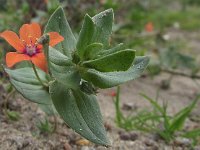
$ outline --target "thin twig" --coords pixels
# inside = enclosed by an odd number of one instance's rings
[[[198,75],[193,75],[187,74],[183,72],[175,71],[173,70],[161,69],[161,71],[171,74],[176,75],[187,77],[195,79],[200,79],[200,76]]]

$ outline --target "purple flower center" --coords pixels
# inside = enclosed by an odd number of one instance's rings
[[[25,53],[30,56],[31,56],[35,55],[38,51],[37,46],[35,45],[27,45],[25,49]]]

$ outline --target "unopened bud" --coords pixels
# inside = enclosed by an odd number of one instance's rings
[[[37,40],[38,44],[43,44],[41,45],[46,44],[49,42],[49,34],[45,34],[42,36]]]

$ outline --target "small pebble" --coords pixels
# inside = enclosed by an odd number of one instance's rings
[[[72,147],[68,144],[70,143],[64,143],[64,150],[72,150]]]
[[[95,148],[86,146],[84,146],[80,149],[83,150],[95,150]]]
[[[186,138],[177,137],[174,142],[174,144],[178,146],[185,147],[190,146],[192,143],[192,141]]]
[[[128,141],[134,141],[138,139],[138,134],[134,132],[120,132],[119,135],[121,140]]]
[[[144,142],[144,144],[152,150],[159,150],[157,143],[152,140],[146,139]]]
[[[137,110],[138,107],[132,103],[125,103],[124,105],[123,103],[122,109],[125,110],[129,111],[130,110]]]
[[[90,145],[90,141],[89,141],[85,139],[80,139],[76,141],[76,145],[83,146],[85,146]]]
[[[105,126],[106,131],[112,131],[112,126],[110,124],[106,123],[104,123],[104,128]]]

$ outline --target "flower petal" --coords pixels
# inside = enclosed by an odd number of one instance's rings
[[[13,66],[17,63],[22,61],[26,61],[30,60],[30,57],[28,55],[24,54],[20,54],[16,52],[10,52],[6,54],[6,64],[8,67],[12,67]]]
[[[47,72],[47,63],[44,53],[37,53],[37,54],[31,57],[31,60],[33,64],[34,64],[41,69],[46,72]]]
[[[64,39],[59,33],[55,32],[49,32],[48,35],[49,33],[50,40],[49,45],[53,47],[54,46],[60,42],[64,40]]]
[[[37,46],[38,52],[42,52],[43,50],[43,45],[39,44]]]
[[[19,52],[23,52],[25,47],[24,46],[22,42],[19,38],[17,34],[11,31],[4,31],[4,32],[0,34],[1,37],[3,38],[12,46]]]
[[[35,23],[30,23],[32,24],[24,24],[20,29],[20,39],[25,41],[27,44],[31,44],[32,43],[34,44],[36,42],[37,38],[40,38],[41,34],[41,29],[39,24]]]

